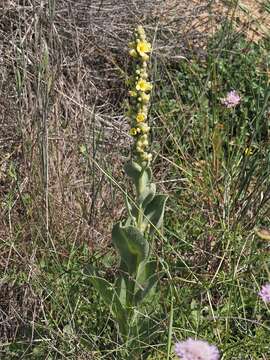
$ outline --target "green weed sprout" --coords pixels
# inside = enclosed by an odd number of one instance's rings
[[[140,25],[135,32],[134,39],[129,45],[130,49],[129,53],[135,62],[135,70],[129,81],[131,88],[129,92],[130,99],[127,113],[131,123],[130,135],[134,138],[134,142],[130,158],[125,165],[125,172],[132,182],[135,190],[135,196],[133,200],[130,194],[126,194],[127,219],[114,225],[112,232],[112,241],[120,256],[120,263],[114,284],[110,283],[105,279],[92,273],[91,279],[92,283],[98,291],[105,302],[110,308],[112,314],[118,325],[123,341],[138,337],[145,327],[144,319],[139,317],[139,308],[152,293],[156,284],[158,275],[157,270],[157,262],[151,258],[150,245],[150,238],[154,231],[162,226],[165,204],[168,197],[162,194],[156,194],[156,184],[151,182],[152,176],[151,163],[152,155],[149,151],[149,134],[150,128],[147,122],[150,97],[152,86],[149,80],[148,70],[149,54],[151,50],[151,44],[147,42],[144,30]]]

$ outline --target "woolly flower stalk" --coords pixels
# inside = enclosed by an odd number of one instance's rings
[[[179,342],[175,344],[175,352],[178,357],[182,360],[216,360],[220,359],[219,352],[216,346],[212,345],[211,346],[208,342],[201,340],[196,340],[189,338],[189,339]]]
[[[130,80],[131,86],[129,93],[130,97],[128,113],[131,123],[130,135],[134,137],[135,140],[134,145],[134,149],[135,157],[141,162],[150,162],[152,158],[152,154],[148,152],[149,143],[148,136],[150,129],[147,123],[148,111],[150,99],[150,92],[152,89],[152,85],[148,80],[148,68],[149,54],[151,51],[151,45],[146,38],[145,32],[142,26],[138,26],[135,32],[134,40],[129,43],[130,50],[129,53],[131,57],[135,59],[136,63],[136,68],[133,75]]]

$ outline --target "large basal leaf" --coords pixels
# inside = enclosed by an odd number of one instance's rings
[[[105,303],[110,308],[113,315],[121,325],[122,326],[127,321],[126,314],[124,307],[123,307],[119,297],[112,284],[110,283],[105,279],[94,275],[90,275],[90,280],[93,285],[100,295]]]
[[[99,293],[103,300],[109,308],[114,318],[117,322],[120,331],[123,335],[127,335],[129,332],[129,326],[127,312],[123,306],[118,295],[112,285],[106,280],[100,277],[96,276],[91,276],[90,279],[93,285]]]
[[[140,263],[146,259],[147,259],[149,252],[149,245],[147,241],[144,237],[142,233],[135,227],[131,226],[122,227],[120,223],[118,223],[113,227],[112,234],[112,240],[114,245],[117,249],[121,257],[121,262],[124,262],[130,274],[134,274],[136,271]]]
[[[165,195],[160,194],[155,196],[151,202],[146,206],[145,213],[145,218],[146,216],[145,222],[151,223],[150,224],[150,226],[151,232],[158,228],[162,225],[165,208],[165,205],[168,198],[166,195]]]

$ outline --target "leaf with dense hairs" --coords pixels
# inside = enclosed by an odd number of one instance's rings
[[[119,299],[121,303],[125,308],[126,306],[126,291],[127,293],[125,277],[123,276],[119,276],[116,280],[115,285],[116,291],[119,297]]]
[[[117,320],[122,332],[126,330],[125,329],[127,325],[127,321],[126,312],[122,304],[118,295],[113,287],[113,285],[106,280],[100,277],[94,275],[90,275],[90,280],[93,285],[100,295],[105,303],[110,308],[113,315]]]
[[[125,164],[125,171],[128,176],[133,180],[134,185],[135,185],[138,198],[138,204],[142,204],[149,194],[154,192],[154,195],[152,197],[155,195],[155,185],[151,184],[152,172],[151,168],[149,166],[142,168],[137,162],[133,161],[130,161]]]
[[[149,252],[149,245],[147,241],[144,237],[142,233],[135,227],[131,226],[122,227],[120,223],[118,223],[113,227],[112,234],[112,240],[114,245],[117,249],[121,257],[121,261],[125,264],[128,270],[129,274],[134,274],[137,270],[138,267],[141,262],[147,259]]]
[[[138,179],[140,176],[142,169],[142,168],[137,162],[130,160],[124,166],[125,171],[127,175],[133,179],[134,181]]]
[[[136,190],[137,190],[138,202],[141,204],[144,200],[147,195],[148,191],[148,189],[151,183],[150,183],[152,176],[152,170],[148,167],[144,167],[146,168],[143,168],[137,182],[135,182]]]
[[[156,185],[153,183],[151,183],[146,186],[144,191],[141,195],[139,199],[139,203],[143,203],[142,204],[143,209],[145,209],[147,205],[148,204],[152,201],[155,196],[156,192]]]
[[[145,212],[145,218],[146,216],[145,222],[151,223],[150,224],[150,228],[152,233],[156,228],[158,228],[162,225],[165,208],[165,205],[168,198],[166,195],[158,194],[153,199],[146,207]]]
[[[145,299],[152,289],[153,289],[156,284],[157,280],[157,265],[156,261],[149,261],[147,262],[142,262],[139,267],[138,270],[136,279],[135,292],[135,305],[136,305]]]

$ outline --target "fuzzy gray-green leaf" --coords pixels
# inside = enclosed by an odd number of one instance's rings
[[[156,187],[155,183],[150,183],[146,188],[144,192],[139,200],[142,204],[143,209],[145,209],[148,204],[152,201],[156,193]]]
[[[131,226],[122,227],[120,223],[118,223],[113,227],[112,234],[112,240],[114,245],[117,249],[121,257],[121,261],[125,264],[130,274],[135,273],[140,263],[146,259],[147,259],[149,252],[149,245],[147,241],[144,237],[142,233],[135,227]]]
[[[154,229],[158,228],[162,225],[165,208],[165,205],[168,197],[166,195],[158,194],[153,199],[147,206],[145,210],[145,218],[146,216],[145,222],[146,222],[150,223],[151,231],[154,231]]]
[[[145,199],[146,195],[147,197],[149,187],[150,187],[152,175],[152,171],[150,167],[146,167],[142,169],[140,176],[136,182],[135,183],[137,193],[138,201],[141,205]]]
[[[142,169],[142,168],[137,162],[130,160],[124,166],[125,171],[128,176],[130,177],[135,181],[139,179]]]
[[[147,296],[154,287],[156,284],[158,278],[157,277],[157,266],[156,261],[147,261],[149,262],[145,262],[141,263],[138,269],[136,280],[135,295],[135,304],[137,304],[146,298]]]
[[[113,287],[113,285],[111,284],[105,279],[97,276],[91,275],[90,280],[93,285],[100,295],[108,307],[110,307],[112,313],[117,319],[118,323],[125,324],[127,320],[126,317],[126,313],[124,307],[123,307],[118,295]]]

